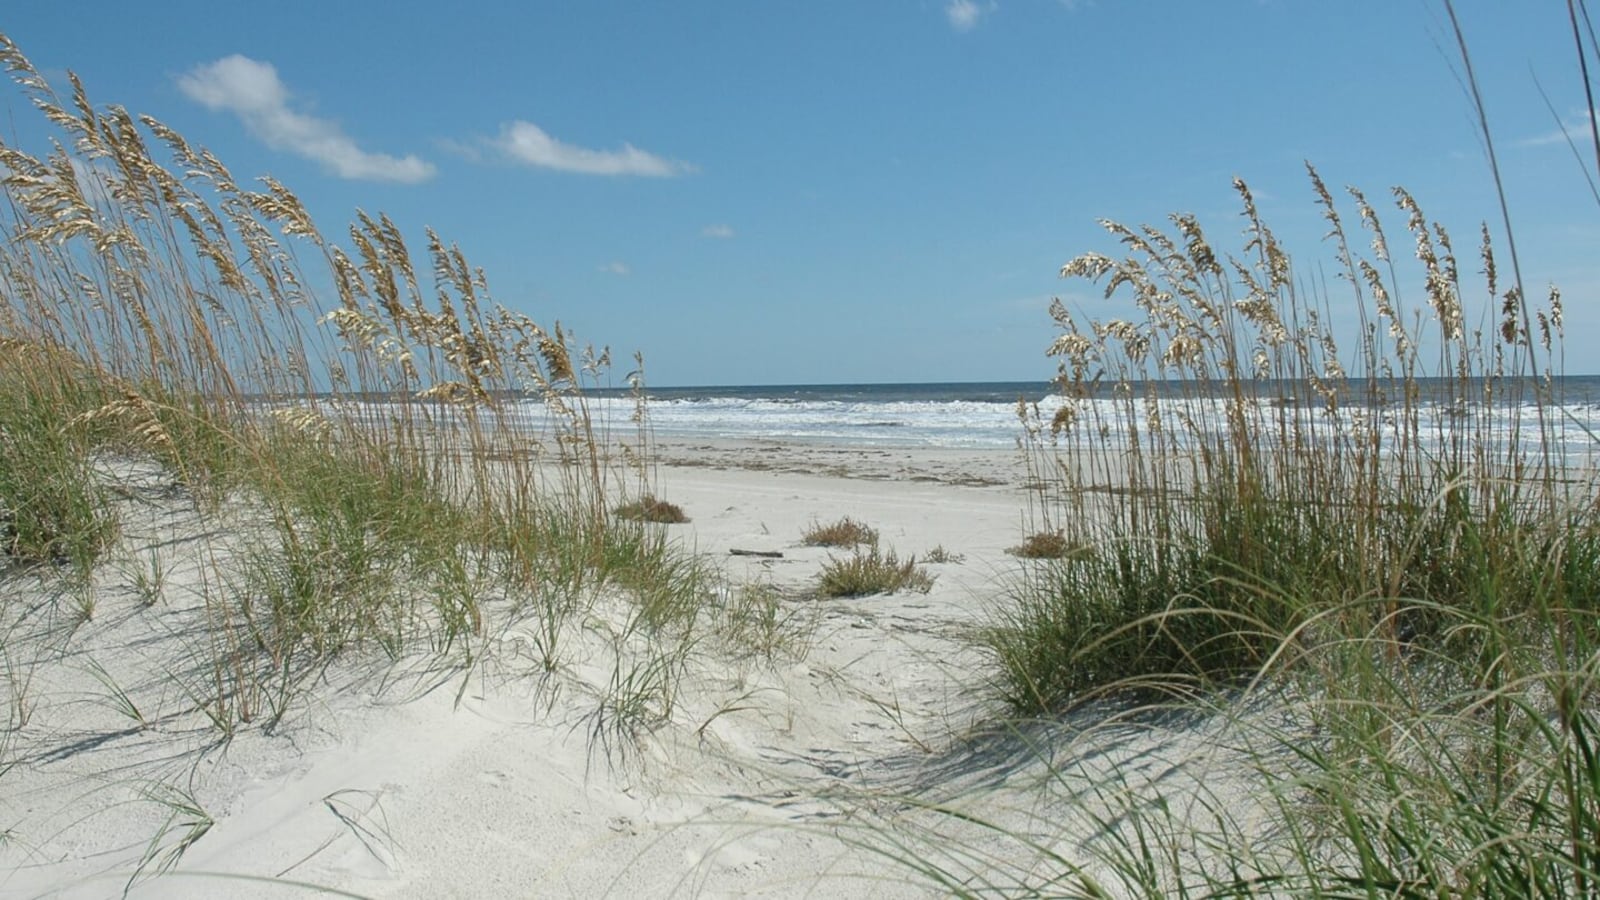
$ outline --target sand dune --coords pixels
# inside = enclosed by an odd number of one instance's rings
[[[1028,834],[1044,829],[1066,758],[1103,766],[1107,745],[1149,777],[1170,779],[1208,743],[1204,727],[1187,722],[1164,742],[1143,726],[1135,739],[1087,719],[1055,726],[1050,734],[1005,726],[986,686],[987,663],[967,638],[1020,562],[1004,552],[1025,530],[1022,464],[1017,454],[712,444],[660,448],[659,494],[683,506],[693,522],[671,527],[675,539],[727,573],[728,585],[769,585],[799,639],[770,658],[710,645],[687,650],[671,708],[648,728],[626,727],[604,702],[649,650],[615,639],[624,617],[599,596],[571,635],[557,672],[536,664],[534,622],[490,619],[484,644],[469,665],[441,663],[435,654],[346,656],[278,697],[260,696],[255,721],[227,734],[195,707],[209,677],[203,597],[226,574],[228,546],[249,536],[248,511],[229,520],[237,533],[218,534],[153,467],[122,465],[123,545],[88,588],[74,591],[31,576],[12,577],[6,588],[27,598],[4,624],[7,695],[20,725],[4,737],[0,783],[0,894],[7,896],[309,896],[320,890],[363,896],[924,896],[946,891],[873,847],[930,847],[1000,881],[1033,865],[1016,839],[922,808],[944,803]],[[832,550],[801,545],[807,525],[848,516],[870,524],[902,555],[942,548],[960,560],[930,565],[932,590],[840,600],[816,597],[816,575]],[[154,556],[166,579],[159,600],[146,606],[134,574]]]

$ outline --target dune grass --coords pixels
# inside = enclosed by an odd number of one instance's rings
[[[847,557],[831,557],[818,575],[818,589],[823,596],[832,598],[865,596],[875,594],[890,594],[905,590],[926,593],[932,588],[934,577],[912,557],[902,561],[893,550],[881,550],[875,541],[863,549],[858,547]]]
[[[813,523],[805,529],[802,535],[802,542],[807,546],[836,547],[852,547],[875,544],[878,539],[878,532],[871,527],[850,517],[846,516],[829,523]]]
[[[344,653],[435,654],[469,665],[509,622],[535,622],[551,670],[560,669],[559,636],[600,590],[631,598],[630,625],[691,647],[695,629],[721,621],[712,606],[724,593],[706,567],[627,517],[635,506],[657,516],[673,508],[650,497],[645,425],[634,435],[614,433],[590,415],[588,388],[610,384],[611,354],[578,344],[559,324],[545,325],[493,301],[485,276],[456,248],[429,231],[419,254],[389,218],[359,213],[342,238],[321,232],[292,190],[269,177],[244,185],[216,158],[152,118],[94,106],[75,76],[63,99],[10,41],[0,36],[0,63],[52,133],[41,154],[0,143],[3,178],[0,319],[0,567],[87,581],[115,544],[117,471],[132,461],[155,461],[210,534],[249,536],[205,541],[203,587],[212,675],[194,703],[224,729],[287,710],[285,690]],[[160,567],[132,579],[147,607],[160,593]]]
[[[1600,640],[1600,520],[1591,473],[1559,456],[1560,294],[1534,305],[1496,281],[1487,228],[1478,254],[1489,283],[1475,290],[1460,282],[1445,227],[1426,221],[1408,193],[1394,192],[1422,269],[1425,307],[1407,311],[1378,215],[1358,191],[1350,194],[1376,247],[1372,260],[1356,256],[1329,191],[1311,171],[1353,301],[1365,305],[1361,344],[1342,353],[1324,320],[1331,298],[1300,293],[1304,284],[1238,184],[1251,232],[1243,255],[1214,250],[1197,220],[1177,215],[1172,231],[1107,225],[1129,249],[1128,258],[1078,257],[1063,272],[1132,289],[1139,318],[1081,323],[1057,305],[1063,410],[1035,432],[1063,480],[1051,521],[1082,551],[1024,570],[984,634],[1005,697],[1020,715],[1054,714],[1106,701],[1128,708],[1272,697],[1273,717],[1239,717],[1239,752],[1229,764],[1261,785],[1246,800],[1211,797],[1179,814],[1146,785],[1096,798],[1078,812],[1119,836],[1115,854],[1084,857],[1033,847],[1034,863],[1095,893],[1089,871],[1136,895],[1592,896],[1600,854],[1600,771],[1594,749]],[[1495,297],[1498,326],[1482,334],[1464,327],[1466,296]],[[1035,870],[1017,879],[1029,894],[1051,883]]]
[[[90,439],[77,420],[82,413],[99,406],[104,398],[85,374],[57,355],[20,342],[8,342],[0,352],[37,369],[29,373],[0,373],[0,558],[21,565],[64,563],[79,573],[87,571],[114,537],[117,523],[107,515],[101,486],[94,479],[86,451]]]
[[[1041,452],[1055,452],[1071,508],[1055,512],[1051,543],[1084,548],[1036,570],[1020,587],[1015,619],[995,632],[994,648],[1010,673],[1011,696],[1021,709],[1054,710],[1095,686],[1149,677],[1207,687],[1256,673],[1288,637],[1307,643],[1356,632],[1468,655],[1479,653],[1479,638],[1459,631],[1441,609],[1499,618],[1568,609],[1583,628],[1598,583],[1590,563],[1600,551],[1600,520],[1552,453],[1560,434],[1553,373],[1562,319],[1559,293],[1537,307],[1494,282],[1494,252],[1486,231],[1478,252],[1490,282],[1476,289],[1461,282],[1447,233],[1402,190],[1394,195],[1421,264],[1426,306],[1403,308],[1378,213],[1357,190],[1350,194],[1377,247],[1370,260],[1356,254],[1332,196],[1314,170],[1311,185],[1331,228],[1350,301],[1361,305],[1361,342],[1350,352],[1339,347],[1326,316],[1332,297],[1308,295],[1242,182],[1237,185],[1251,230],[1242,254],[1213,249],[1197,220],[1175,215],[1171,230],[1106,225],[1130,250],[1122,260],[1091,253],[1069,262],[1062,272],[1130,290],[1137,318],[1081,323],[1058,303],[1061,409],[1038,429]],[[1466,329],[1462,303],[1477,292],[1497,299],[1500,321],[1488,334]]]
[[[1054,304],[1061,409],[1049,416],[1028,409],[1041,533],[1060,535],[1080,551],[1023,569],[981,637],[996,666],[998,690],[1020,717],[1114,709],[1122,719],[1181,711],[1226,724],[1202,765],[1196,785],[1165,789],[1130,770],[1099,771],[1050,822],[1026,830],[939,808],[935,817],[1011,847],[1011,855],[946,837],[876,846],[889,857],[964,896],[1593,896],[1600,887],[1600,601],[1600,514],[1590,462],[1566,457],[1575,439],[1560,413],[1563,309],[1560,293],[1529,297],[1515,262],[1504,281],[1490,227],[1478,228],[1472,260],[1458,259],[1450,233],[1401,188],[1391,194],[1403,230],[1387,231],[1380,205],[1352,187],[1342,203],[1309,168],[1311,195],[1328,224],[1337,280],[1308,277],[1260,218],[1248,186],[1236,181],[1247,229],[1242,249],[1218,248],[1195,217],[1175,214],[1166,228],[1106,223],[1125,255],[1082,254],[1061,274],[1105,284],[1107,296],[1128,299],[1133,316],[1090,320]],[[1578,25],[1588,12],[1572,6],[1580,55],[1597,49]],[[1082,782],[1069,762],[1049,764],[1061,784]],[[1243,776],[1250,787],[1219,793],[1213,785]]]

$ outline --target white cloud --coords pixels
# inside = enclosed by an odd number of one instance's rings
[[[1561,124],[1561,128],[1541,135],[1516,141],[1517,146],[1531,147],[1572,142],[1582,148],[1593,143],[1591,128],[1591,114],[1587,111],[1580,111]]]
[[[991,2],[986,6],[981,6],[972,0],[950,0],[945,7],[945,14],[951,26],[958,31],[965,32],[974,29],[979,23],[982,17],[993,12],[997,9],[997,3]]]
[[[703,237],[720,239],[732,239],[735,235],[735,231],[729,226],[725,224],[708,225],[701,229],[701,234]]]
[[[631,269],[625,263],[618,261],[613,261],[598,267],[598,271],[619,276],[627,276],[631,274]]]
[[[198,67],[178,78],[178,87],[187,97],[214,111],[227,111],[238,117],[252,135],[274,149],[284,150],[319,163],[341,178],[418,183],[433,177],[437,170],[432,164],[413,155],[402,157],[364,151],[334,122],[292,110],[292,97],[271,64],[236,54]]]
[[[594,150],[565,143],[553,137],[533,123],[517,120],[503,126],[499,137],[489,143],[514,161],[533,166],[574,173],[612,176],[621,175],[668,177],[694,172],[696,168],[686,163],[665,159],[625,143],[621,150]]]

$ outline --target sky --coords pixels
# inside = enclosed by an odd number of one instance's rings
[[[1441,0],[725,0],[474,3],[367,2],[99,2],[7,4],[0,27],[53,82],[75,70],[94,101],[152,115],[218,155],[237,176],[271,175],[291,187],[327,235],[341,234],[358,209],[389,214],[420,249],[429,226],[486,271],[494,300],[625,357],[641,351],[651,385],[1048,380],[1052,297],[1097,317],[1121,309],[1090,284],[1059,279],[1060,266],[1079,252],[1117,249],[1097,220],[1160,223],[1173,211],[1197,214],[1218,247],[1243,245],[1234,177],[1244,178],[1303,273],[1334,262],[1303,166],[1312,161],[1331,186],[1356,185],[1377,201],[1401,184],[1454,233],[1468,272],[1480,221],[1502,234],[1490,173]],[[1559,283],[1567,304],[1568,374],[1600,373],[1600,288],[1600,209],[1562,133],[1588,139],[1581,87],[1563,0],[1457,0],[1492,124],[1530,294]],[[36,116],[17,89],[0,94],[0,129],[26,148]],[[1392,238],[1405,222],[1395,210],[1386,219]]]

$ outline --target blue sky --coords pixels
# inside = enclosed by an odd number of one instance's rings
[[[160,3],[16,3],[0,16],[0,26],[50,78],[75,69],[94,100],[153,115],[219,155],[239,177],[270,173],[296,190],[327,234],[340,234],[357,208],[387,212],[412,236],[431,226],[487,271],[496,300],[626,355],[641,350],[654,385],[1048,379],[1049,299],[1057,295],[1095,315],[1117,311],[1090,286],[1056,278],[1061,264],[1080,251],[1115,249],[1095,220],[1158,221],[1174,210],[1197,213],[1218,246],[1237,247],[1241,223],[1230,180],[1243,176],[1304,272],[1332,262],[1302,164],[1312,160],[1331,185],[1357,184],[1376,200],[1401,183],[1454,232],[1467,271],[1481,219],[1500,231],[1491,183],[1439,0],[906,0],[766,2],[424,4],[409,1],[257,4],[165,0]],[[1567,299],[1569,374],[1600,372],[1586,348],[1600,342],[1600,211],[1559,131],[1585,119],[1561,0],[1459,0],[1496,133],[1531,292],[1559,282]],[[33,113],[16,90],[2,100],[6,132],[25,142]]]

